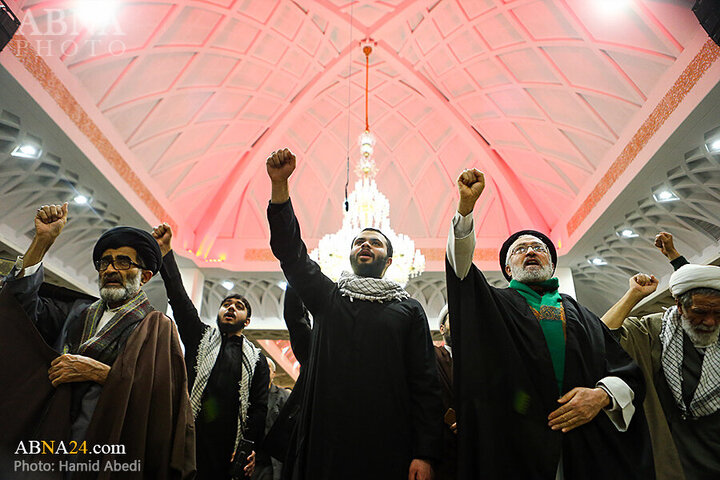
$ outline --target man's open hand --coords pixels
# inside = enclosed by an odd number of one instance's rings
[[[167,223],[163,223],[153,228],[152,235],[156,240],[160,248],[163,257],[172,249],[171,245],[172,233],[171,226]]]
[[[34,219],[36,237],[51,243],[58,237],[67,222],[68,212],[68,202],[61,205],[44,205],[38,209]]]
[[[554,411],[548,416],[549,424],[552,430],[560,430],[564,433],[590,422],[602,409],[610,403],[609,395],[602,388],[596,388],[576,387],[559,399],[558,402],[564,405]]]
[[[53,386],[57,386],[64,383],[88,381],[93,381],[100,384],[104,384],[111,367],[94,359],[80,355],[64,354],[54,359],[48,372],[49,378]]]
[[[250,478],[253,474],[255,469],[256,463],[256,456],[255,451],[252,451],[250,455],[247,458],[248,462],[244,468],[245,476]]]
[[[666,256],[670,262],[681,256],[674,246],[673,235],[667,232],[660,232],[656,235],[654,244],[662,253],[665,257]]]
[[[431,464],[427,460],[419,459],[413,459],[410,465],[408,479],[411,480],[432,480],[434,477],[434,473]]]
[[[458,178],[457,183],[460,196],[460,200],[458,206],[458,212],[462,215],[466,215],[472,211],[477,200],[485,188],[485,179],[483,173],[476,169],[467,169],[462,172]]]

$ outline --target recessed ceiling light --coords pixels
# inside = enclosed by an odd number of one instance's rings
[[[277,284],[277,285],[282,291],[286,290],[288,285],[286,281],[279,281]]]
[[[75,204],[82,205],[87,204],[89,200],[88,197],[87,197],[83,195],[76,195],[73,200]]]
[[[675,193],[668,189],[662,189],[654,193],[653,196],[656,202],[670,202],[675,201],[680,199]]]
[[[226,290],[231,290],[233,289],[235,285],[232,281],[226,280],[224,281],[222,281],[221,284]]]
[[[596,0],[596,6],[605,12],[610,13],[615,13],[627,8],[629,4],[629,0]]]
[[[623,238],[635,238],[639,236],[635,231],[629,228],[625,228],[617,231],[617,235]]]
[[[607,262],[603,259],[600,257],[593,257],[595,258],[588,259],[588,261],[590,264],[598,266],[607,265]]]
[[[73,9],[75,14],[81,22],[89,28],[96,29],[100,29],[110,24],[115,19],[117,8],[117,2],[113,0],[77,0]]]
[[[20,144],[12,151],[11,155],[15,157],[32,159],[36,159],[40,157],[41,150],[38,146],[31,144]]]
[[[715,153],[720,152],[720,139],[707,143],[706,144],[707,147],[709,152],[711,152]]]

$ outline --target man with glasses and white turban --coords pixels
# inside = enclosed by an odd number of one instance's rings
[[[669,279],[669,289],[676,303],[664,312],[639,318],[626,318],[638,303],[657,289],[658,281],[653,275],[637,274],[630,279],[630,287],[624,296],[601,318],[619,336],[622,346],[640,365],[645,375],[648,388],[645,404],[652,440],[658,479],[720,479],[720,345],[717,340],[720,333],[720,267],[689,264],[674,248],[672,235],[662,232],[657,235],[655,244],[670,261],[676,270]]]
[[[451,317],[458,434],[458,479],[493,478],[571,479],[588,478],[654,478],[648,431],[642,409],[644,383],[641,371],[596,316],[569,296],[558,293],[558,278],[553,276],[557,260],[556,248],[545,234],[526,229],[512,235],[502,245],[499,258],[502,272],[510,283],[509,288],[497,288],[490,285],[481,271],[472,263],[475,243],[472,211],[485,186],[484,174],[474,169],[463,171],[457,182],[460,198],[449,236],[446,264],[449,312]]]

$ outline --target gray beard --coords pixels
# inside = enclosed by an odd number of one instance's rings
[[[513,267],[511,264],[511,271],[512,279],[525,284],[534,284],[543,282],[552,278],[553,272],[552,265],[547,265],[538,270],[527,270],[522,266]]]
[[[105,304],[115,303],[115,304],[124,302],[132,298],[140,291],[141,285],[141,271],[138,271],[135,276],[127,278],[121,287],[100,287],[100,296]]]
[[[707,347],[717,342],[720,335],[720,326],[716,326],[712,332],[698,332],[683,313],[681,316],[681,325],[683,330],[685,331],[695,347]]]

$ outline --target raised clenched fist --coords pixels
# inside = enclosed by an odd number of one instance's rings
[[[167,223],[163,223],[153,228],[152,235],[156,240],[160,248],[162,255],[164,256],[173,248],[171,247],[172,231],[170,225]]]
[[[630,278],[629,283],[629,289],[634,293],[638,295],[638,297],[643,298],[655,292],[659,283],[658,279],[653,275],[639,273]]]
[[[269,177],[273,183],[284,182],[286,181],[296,168],[296,157],[289,149],[285,148],[274,152],[267,158],[266,167]]]
[[[672,234],[665,232],[660,232],[656,235],[654,244],[670,261],[674,260],[680,256],[679,252],[675,248]]]
[[[465,216],[471,212],[477,200],[485,188],[485,179],[483,173],[476,169],[467,169],[462,172],[458,178],[457,183],[460,196],[460,201],[458,207],[458,212]]]
[[[67,202],[62,205],[44,205],[38,209],[34,219],[36,237],[44,239],[51,242],[55,240],[61,232],[67,222],[68,214],[68,204]]]

